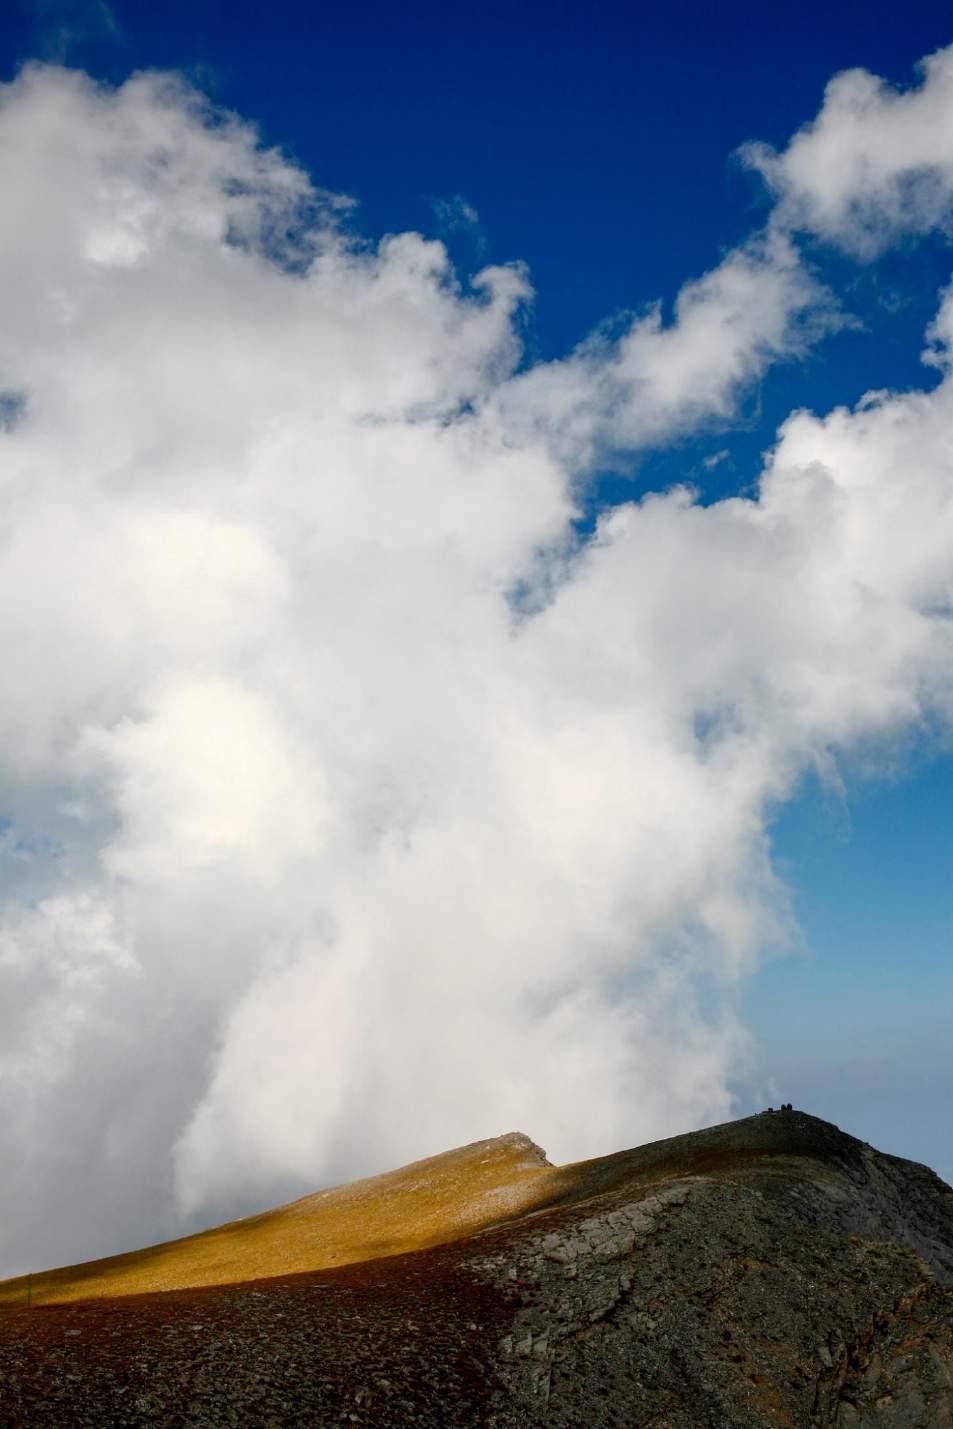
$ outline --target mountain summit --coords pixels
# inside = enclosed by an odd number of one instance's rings
[[[876,1151],[824,1121],[786,1108],[575,1165],[555,1168],[526,1136],[511,1132],[165,1246],[0,1284],[0,1422],[3,1426],[296,1425],[452,1426],[693,1429],[953,1429],[953,1191],[926,1168]]]

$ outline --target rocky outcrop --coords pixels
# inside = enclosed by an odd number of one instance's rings
[[[799,1167],[677,1179],[634,1200],[617,1191],[583,1217],[566,1213],[502,1238],[481,1263],[496,1284],[518,1288],[520,1303],[499,1345],[500,1374],[514,1400],[526,1406],[533,1421],[552,1426],[627,1424],[692,1429],[698,1426],[862,1426],[866,1429],[953,1429],[953,1293],[943,1285],[949,1255],[936,1226],[921,1225],[921,1244],[933,1253],[932,1266],[907,1246],[865,1236],[844,1221],[869,1231],[872,1218],[882,1232],[887,1210],[845,1200],[846,1186],[830,1167]]]
[[[926,1169],[875,1151],[816,1119],[787,1109],[576,1166],[541,1171],[542,1204],[511,1221],[420,1252],[277,1280],[0,1312],[0,1429],[50,1425],[263,1425],[483,1426],[487,1429],[610,1429],[953,1429],[953,1192]]]

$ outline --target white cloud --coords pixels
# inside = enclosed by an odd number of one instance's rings
[[[463,195],[458,194],[445,198],[435,198],[432,202],[433,211],[442,229],[448,232],[461,230],[466,231],[480,230],[480,218],[477,210]]]
[[[339,205],[235,120],[219,122],[177,81],[141,75],[116,92],[59,69],[32,69],[5,91],[0,108],[0,182],[17,200],[0,217],[0,390],[24,394],[0,436],[0,653],[9,692],[0,709],[0,809],[29,855],[0,861],[2,974],[18,1071],[0,1082],[6,1206],[0,1253],[6,1270],[98,1253],[174,1230],[176,1211],[212,1217],[519,1125],[560,1158],[596,1153],[728,1114],[728,1077],[747,1053],[731,990],[788,922],[785,893],[770,869],[765,818],[806,768],[950,712],[951,519],[949,302],[929,335],[944,378],[934,393],[882,397],[823,418],[796,413],[782,429],[758,498],[700,507],[681,489],[606,513],[590,542],[574,544],[575,496],[600,450],[661,443],[728,419],[745,384],[821,335],[834,306],[775,226],[684,287],[669,324],[653,311],[552,365],[522,367],[515,315],[531,294],[519,267],[492,268],[463,288],[439,244],[408,233],[372,246],[348,237]]]
[[[629,449],[662,444],[686,434],[705,422],[730,417],[741,391],[774,361],[801,355],[812,342],[839,321],[831,297],[810,275],[787,236],[771,230],[730,251],[716,269],[684,285],[676,300],[673,322],[664,324],[658,304],[634,320],[619,338],[595,334],[565,361],[543,364],[517,375],[497,396],[508,426],[548,443],[574,467],[586,467],[608,449]]]
[[[819,116],[796,134],[781,155],[764,144],[749,144],[741,153],[763,175],[779,200],[775,218],[780,227],[809,230],[866,259],[874,256],[902,235],[939,229],[949,234],[953,217],[953,150],[949,141],[953,122],[953,47],[947,47],[923,60],[920,85],[900,91],[860,68],[840,73],[829,82]]]

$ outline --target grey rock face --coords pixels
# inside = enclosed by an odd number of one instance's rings
[[[827,1426],[836,1429],[953,1429],[953,1193],[925,1168],[884,1156],[811,1118],[789,1115],[793,1146],[816,1138],[813,1148],[762,1155],[737,1155],[706,1172],[642,1186],[620,1184],[572,1211],[555,1211],[481,1238],[488,1243],[480,1268],[495,1284],[520,1286],[523,1299],[498,1347],[500,1377],[532,1422],[553,1426],[626,1424],[691,1429],[707,1426]]]

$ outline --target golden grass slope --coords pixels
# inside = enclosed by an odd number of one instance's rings
[[[807,1160],[814,1164],[813,1176],[827,1176],[829,1168],[857,1162],[863,1145],[826,1122],[803,1113],[761,1114],[587,1161],[555,1168],[529,1137],[517,1132],[462,1147],[385,1174],[313,1194],[289,1205],[165,1244],[31,1276],[32,1302],[42,1304],[221,1285],[354,1264],[445,1244],[534,1213],[582,1203],[623,1187],[634,1197],[673,1177],[698,1176],[734,1179],[752,1168],[789,1168],[796,1161],[803,1176]],[[0,1307],[25,1304],[28,1292],[27,1276],[0,1282]]]
[[[389,1256],[454,1240],[522,1214],[547,1200],[543,1187],[554,1171],[539,1148],[521,1133],[512,1133],[426,1159],[392,1172],[313,1194],[283,1207],[161,1245],[33,1275],[30,1291],[34,1305],[220,1284],[327,1268]],[[28,1293],[26,1276],[0,1283],[0,1304],[24,1304]]]

